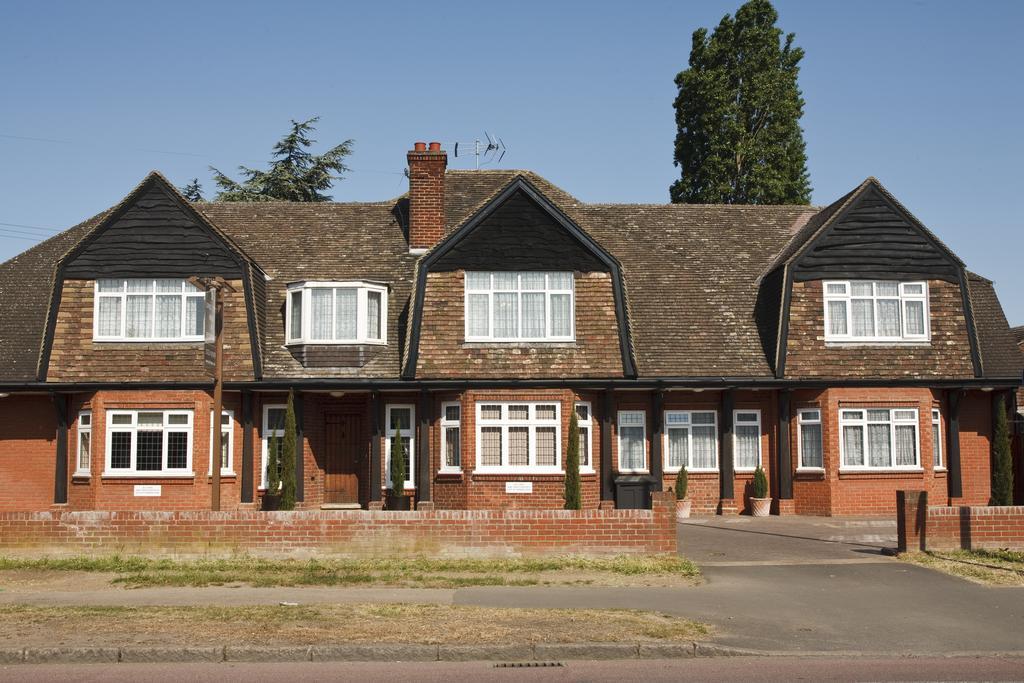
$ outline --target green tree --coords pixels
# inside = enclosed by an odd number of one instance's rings
[[[672,203],[808,204],[811,192],[803,136],[799,123],[804,104],[798,84],[799,63],[805,53],[793,45],[795,35],[791,33],[782,38],[782,30],[774,26],[779,16],[769,0],[751,0],[740,7],[734,18],[727,14],[711,34],[703,27],[693,33],[689,67],[675,77],[678,93],[674,103],[677,127],[674,160],[682,176],[669,187]]]
[[[404,445],[400,429],[395,432],[392,442],[389,467],[390,481],[390,491],[393,497],[397,498],[405,495],[405,484],[407,476],[405,462],[405,452]]]
[[[199,183],[198,178],[193,178],[190,182],[183,187],[179,189],[184,198],[193,203],[203,201],[202,190],[202,185]]]
[[[992,505],[1013,505],[1013,476],[1011,440],[1006,405],[1003,397],[999,397],[996,402],[995,431],[993,443],[993,456],[994,464],[992,476]]]
[[[268,452],[267,461],[267,492],[272,495],[277,495],[281,484],[280,475],[280,465],[278,439],[276,431],[272,431],[267,446]]]
[[[752,494],[752,498],[764,498],[768,497],[769,486],[766,476],[760,465],[758,465],[755,471],[752,484],[753,489]]]
[[[564,498],[564,508],[568,510],[578,510],[582,509],[580,466],[580,443],[578,419],[575,409],[572,411],[569,425],[568,442],[565,461]]]
[[[211,166],[218,189],[217,201],[274,201],[319,202],[331,200],[331,196],[322,193],[327,190],[349,170],[344,161],[351,153],[354,142],[350,139],[338,144],[321,155],[313,155],[308,150],[316,141],[310,138],[319,116],[301,122],[293,120],[291,129],[274,147],[268,171],[239,166],[243,181],[235,181]]]
[[[675,481],[675,496],[677,500],[685,500],[688,492],[688,473],[685,464],[680,468]]]
[[[296,480],[297,440],[296,417],[294,407],[294,392],[290,391],[288,396],[285,420],[283,440],[280,459],[281,473],[281,495],[280,510],[293,510],[296,502],[296,492],[297,484]]]

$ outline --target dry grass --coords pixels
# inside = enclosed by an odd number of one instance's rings
[[[294,645],[360,643],[475,644],[510,644],[584,642],[690,641],[708,635],[707,626],[681,618],[639,611],[494,608],[409,604],[354,604],[342,605],[227,607],[64,607],[0,606],[0,641],[13,646],[100,646],[145,645],[151,646]]]
[[[1024,586],[1024,553],[1006,550],[975,550],[971,551],[954,551],[901,554],[901,559],[909,562],[941,571],[948,574],[978,583],[991,586]]]
[[[31,572],[57,580],[56,575],[67,572],[110,574],[113,582],[130,587],[170,586],[191,587],[236,584],[264,587],[279,586],[371,586],[434,588],[454,588],[472,586],[578,585],[611,586],[633,585],[650,586],[688,585],[698,582],[699,570],[691,561],[676,556],[591,558],[575,556],[505,559],[369,559],[273,560],[250,557],[198,560],[180,560],[109,556],[104,557],[40,558],[0,558],[0,583],[12,581],[25,572]]]

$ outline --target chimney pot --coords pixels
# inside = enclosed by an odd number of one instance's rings
[[[441,151],[441,143],[439,142],[430,142],[429,145],[429,150],[433,152],[437,152]]]
[[[426,143],[422,142],[415,142],[414,145],[414,151],[423,152],[421,151],[426,151]]]

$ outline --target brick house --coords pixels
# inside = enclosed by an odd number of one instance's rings
[[[187,203],[159,173],[150,174],[121,203],[0,265],[0,291],[8,305],[0,346],[0,472],[9,485],[0,490],[0,510],[188,510],[210,506],[213,423],[226,435],[221,460],[223,509],[256,508],[265,489],[267,449],[282,428],[286,393],[294,392],[302,456],[296,464],[300,507],[380,507],[393,436],[404,438],[409,465],[406,485],[420,508],[561,508],[569,418],[575,410],[580,426],[584,506],[648,506],[649,491],[669,486],[684,463],[696,512],[745,511],[755,466],[766,469],[779,514],[892,513],[897,489],[925,489],[933,501],[985,505],[989,496],[993,406],[1000,395],[1014,405],[1024,362],[989,281],[973,273],[873,178],[827,207],[586,204],[529,171],[446,171],[446,152],[419,143],[408,155],[410,192],[397,200],[374,203]],[[187,278],[219,275],[234,286],[225,296],[225,412],[214,420],[211,379],[204,366],[204,299]]]

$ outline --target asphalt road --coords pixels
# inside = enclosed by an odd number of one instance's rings
[[[0,680],[30,683],[47,681],[183,683],[211,681],[281,682],[302,683],[317,681],[415,681],[419,683],[450,683],[463,680],[525,683],[578,681],[618,683],[631,680],[655,683],[697,681],[712,683],[727,681],[769,683],[776,681],[1013,681],[1024,680],[1024,659],[1000,658],[775,658],[744,657],[682,660],[573,661],[551,668],[496,668],[493,663],[474,662],[464,663],[372,663],[202,664],[22,665],[0,668]]]

